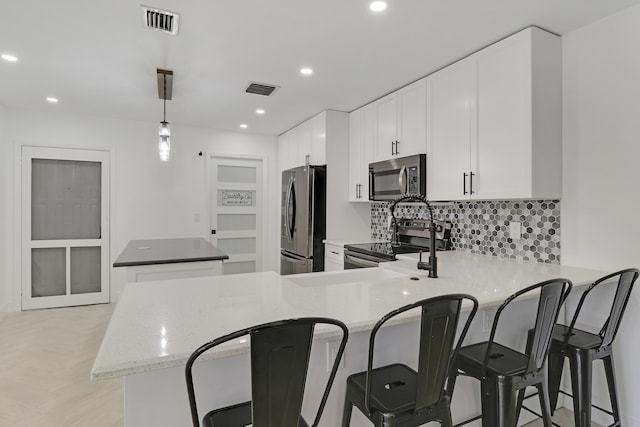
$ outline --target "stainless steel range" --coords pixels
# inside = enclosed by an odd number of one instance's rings
[[[429,252],[429,221],[420,219],[401,219],[397,219],[398,225],[396,233],[398,244],[387,242],[345,245],[344,256],[344,269],[348,269],[372,267],[377,267],[379,262],[395,261],[397,254],[424,252]],[[452,225],[450,222],[436,220],[437,234],[436,246],[437,250],[451,250],[451,245],[450,237]]]

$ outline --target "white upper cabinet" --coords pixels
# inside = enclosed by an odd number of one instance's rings
[[[375,117],[374,122],[375,154],[374,159],[378,161],[396,157],[402,157],[426,152],[426,79],[422,79],[374,102],[373,105]]]
[[[369,189],[368,166],[373,160],[374,120],[374,109],[372,103],[349,114],[349,201],[355,202],[364,201],[369,201]]]
[[[310,164],[315,165],[323,165],[327,163],[326,158],[326,145],[327,123],[327,118],[326,111],[323,112],[315,116],[309,120],[311,133],[310,146]]]
[[[427,110],[426,77],[403,88],[398,91],[398,135],[396,147],[396,156],[402,157],[426,152]]]
[[[326,164],[326,110],[279,136],[278,140],[279,160],[279,167],[280,171],[304,165],[308,163],[312,165],[322,165]]]
[[[537,28],[531,27],[488,47],[428,77],[428,130],[427,139],[428,197],[433,200],[561,198],[562,153],[561,102],[561,38]]]
[[[475,127],[476,110],[475,89],[475,67],[471,61],[460,61],[428,77],[428,116],[427,127],[428,131],[427,172],[428,198],[432,200],[453,200],[468,197],[469,191],[470,158],[472,134]]]

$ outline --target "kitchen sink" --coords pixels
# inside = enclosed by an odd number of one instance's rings
[[[374,282],[408,276],[407,274],[378,267],[374,268],[366,268],[338,271],[314,273],[300,274],[293,276],[287,276],[287,279],[299,285],[330,285],[359,282]]]

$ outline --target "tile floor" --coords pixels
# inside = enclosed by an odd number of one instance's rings
[[[25,427],[41,426],[60,427],[121,427],[123,423],[123,388],[121,379],[93,382],[89,380],[90,371],[115,305],[96,305],[92,306],[32,311],[8,314],[0,322],[0,422],[0,426]]]
[[[123,388],[121,379],[93,382],[89,380],[90,371],[115,304],[21,312],[10,314],[0,319],[0,426],[25,427],[39,426],[56,427],[123,427]],[[554,421],[564,427],[573,426],[572,412],[564,409],[556,412]],[[525,427],[542,427],[542,421],[535,421]]]

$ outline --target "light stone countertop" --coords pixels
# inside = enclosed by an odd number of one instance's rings
[[[346,323],[351,332],[370,330],[380,317],[392,310],[418,300],[448,293],[467,293],[476,296],[482,308],[499,304],[508,296],[522,288],[548,279],[561,277],[570,279],[576,287],[589,284],[608,272],[560,265],[519,261],[458,251],[438,252],[439,279],[428,279],[426,271],[415,270],[416,261],[407,259],[382,264],[376,268],[282,276],[272,272],[133,283],[127,284],[115,310],[91,372],[91,378],[97,380],[134,374],[183,365],[194,350],[205,342],[243,328],[275,320],[311,316],[324,316],[339,319]],[[229,343],[205,355],[209,358],[219,358],[247,352],[249,344],[245,340]],[[317,339],[337,334],[333,329],[324,331],[318,326]],[[396,319],[396,323],[413,321],[415,316]]]

